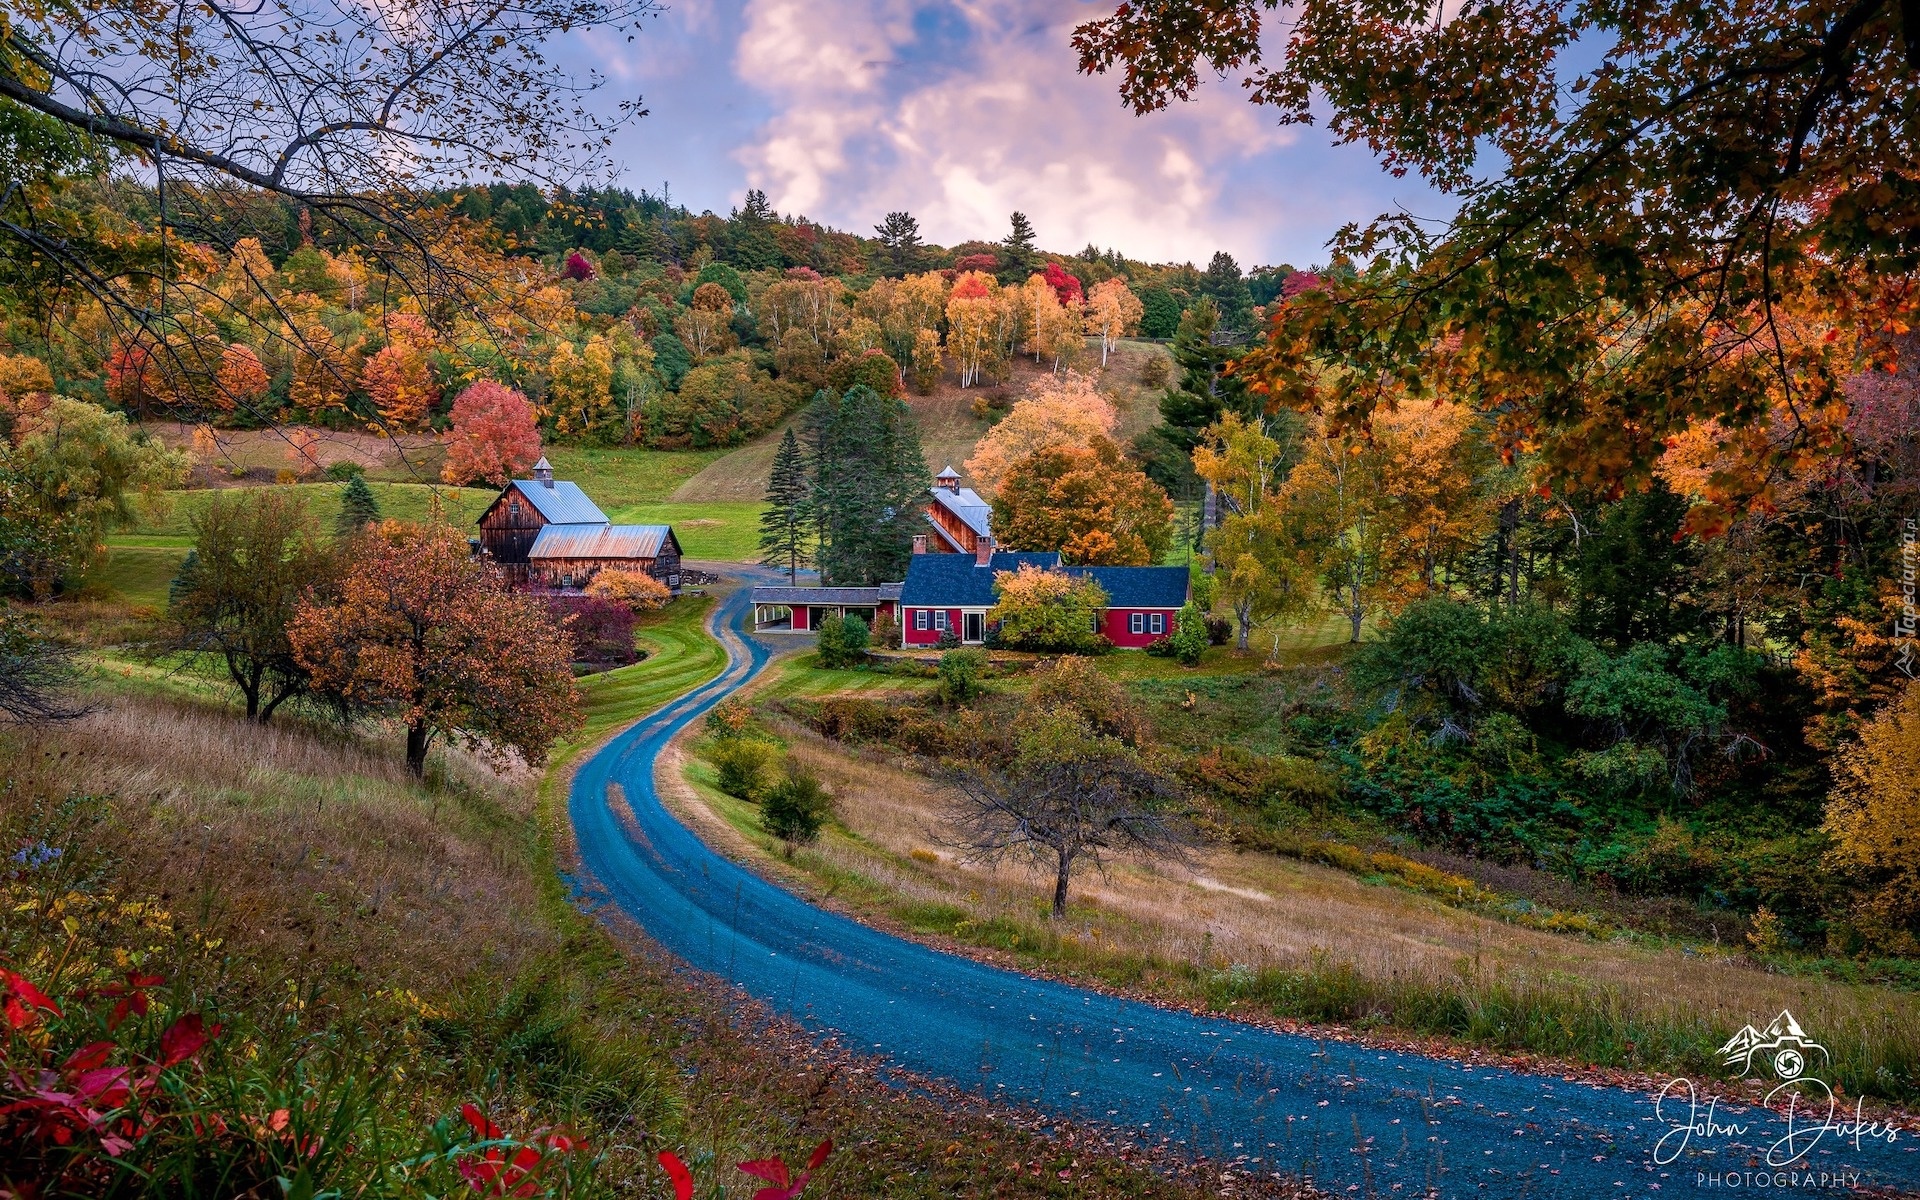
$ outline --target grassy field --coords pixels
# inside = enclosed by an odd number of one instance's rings
[[[368,484],[384,516],[408,520],[424,520],[438,501],[443,518],[457,525],[471,524],[498,493],[488,489],[373,482]],[[215,495],[231,494],[232,489],[194,489],[165,493],[157,506],[136,506],[136,521],[109,538],[110,544],[147,546],[191,544],[193,516],[203,511]],[[330,482],[281,485],[301,496],[324,528],[331,529],[338,516],[344,484]]]
[[[704,623],[714,604],[713,598],[685,596],[660,611],[643,615],[638,630],[640,643],[647,656],[639,663],[579,680],[585,720],[583,728],[559,752],[563,757],[584,746],[592,745],[620,725],[632,721],[717,676],[727,661],[722,646],[705,632]]]
[[[159,609],[167,606],[169,582],[176,576],[187,551],[184,545],[167,545],[115,544],[110,546],[103,560],[84,580],[84,590],[130,606]]]
[[[685,482],[716,462],[735,452],[726,450],[666,451],[621,447],[560,447],[548,447],[546,454],[555,471],[555,478],[574,481],[610,516],[617,508],[667,501]],[[759,499],[764,489],[738,499]]]
[[[686,558],[726,562],[753,562],[758,560],[759,518],[763,505],[756,502],[674,502],[632,505],[605,509],[614,522],[639,524],[664,523],[673,525]]]

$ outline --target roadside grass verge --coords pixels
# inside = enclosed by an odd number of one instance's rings
[[[801,730],[781,728],[790,755],[820,775],[837,797],[837,817],[817,844],[791,855],[760,829],[757,807],[717,792],[707,764],[690,760],[689,787],[767,865],[789,864],[821,897],[908,932],[985,951],[1023,968],[1223,1013],[1330,1023],[1383,1039],[1475,1047],[1542,1060],[1541,1069],[1599,1068],[1598,1073],[1670,1073],[1726,1079],[1714,1051],[1739,1027],[1789,1009],[1813,1021],[1833,1060],[1829,1079],[1849,1094],[1920,1103],[1920,996],[1894,990],[1770,973],[1725,950],[1559,934],[1460,909],[1423,893],[1448,881],[1417,863],[1341,863],[1338,870],[1230,850],[1205,850],[1193,868],[1127,863],[1076,878],[1067,921],[1047,920],[1051,880],[1016,867],[992,870],[963,863],[942,842],[941,797],[926,779],[876,757],[849,755]]]

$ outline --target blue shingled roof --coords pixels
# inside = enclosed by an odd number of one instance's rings
[[[549,524],[586,524],[609,525],[609,519],[586,495],[576,484],[568,481],[555,481],[549,486],[544,482],[532,480],[514,480],[511,486],[530,502]]]
[[[966,607],[984,608],[994,605],[993,579],[996,572],[1017,570],[1023,564],[1045,569],[1059,566],[1059,554],[1051,552],[1020,553],[995,551],[988,568],[977,567],[975,555],[934,553],[912,555],[899,602],[905,606]]]
[[[980,568],[971,554],[923,554],[912,556],[900,599],[902,606],[952,607],[990,607],[997,601],[993,591],[994,574],[1027,565],[1045,569],[1058,569],[1075,576],[1094,578],[1108,595],[1110,607],[1179,609],[1187,600],[1189,575],[1186,567],[1111,567],[1061,566],[1058,553],[995,552],[989,568]]]
[[[1107,566],[1103,567],[1063,567],[1068,574],[1093,577],[1108,594],[1110,608],[1154,608],[1177,609],[1186,603],[1190,574],[1186,567],[1141,567]]]

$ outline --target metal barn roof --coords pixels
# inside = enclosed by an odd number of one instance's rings
[[[554,559],[652,559],[658,557],[664,544],[672,535],[671,527],[666,525],[620,525],[551,524],[542,528],[529,551],[529,560]]]
[[[551,525],[609,525],[609,519],[577,485],[569,481],[555,481],[550,484],[536,480],[514,480],[512,485],[540,514]]]

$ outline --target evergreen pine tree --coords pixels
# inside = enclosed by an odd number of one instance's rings
[[[1002,283],[1022,284],[1034,271],[1037,258],[1035,229],[1024,213],[1017,211],[1011,214],[1011,231],[1001,244],[1004,263],[1001,274]]]
[[[1243,347],[1214,345],[1212,339],[1220,319],[1219,311],[1212,299],[1203,297],[1183,314],[1171,350],[1181,373],[1174,387],[1170,388],[1159,404],[1168,434],[1184,453],[1190,454],[1202,432],[1229,409],[1245,416],[1255,415],[1243,382],[1232,376],[1222,376],[1223,369],[1243,352]]]
[[[862,586],[903,576],[930,478],[910,412],[902,401],[885,398],[861,384],[839,396],[823,391],[817,395],[805,418],[813,481],[810,503],[818,542],[816,559],[825,583]]]
[[[810,561],[810,487],[805,456],[793,428],[789,425],[773,461],[766,497],[767,506],[762,515],[760,543],[763,564],[788,569],[790,582],[797,582],[798,567]]]
[[[875,228],[886,262],[888,274],[904,277],[916,270],[920,262],[922,244],[917,221],[909,212],[888,212],[883,223]]]
[[[1223,250],[1213,255],[1201,281],[1201,293],[1215,302],[1219,313],[1219,323],[1227,329],[1246,330],[1251,323],[1253,303],[1252,293],[1236,260]]]
[[[381,514],[377,501],[362,476],[355,474],[343,488],[341,509],[336,520],[336,532],[341,536],[349,536],[380,520]]]

